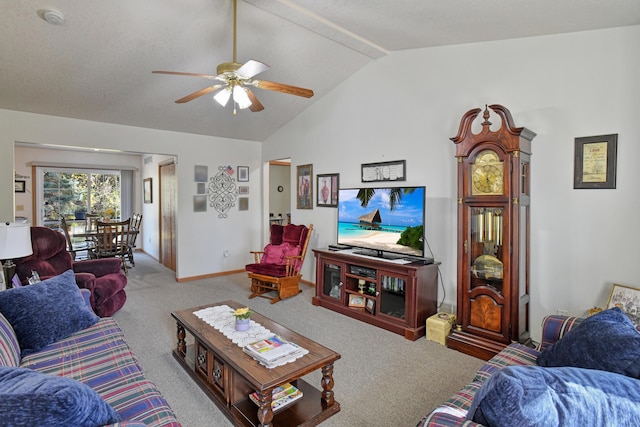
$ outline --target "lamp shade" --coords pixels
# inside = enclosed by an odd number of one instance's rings
[[[6,222],[0,224],[0,260],[13,259],[31,255],[33,252],[31,241],[31,228],[29,223],[10,223]]]

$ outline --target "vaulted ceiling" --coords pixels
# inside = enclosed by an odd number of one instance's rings
[[[258,78],[312,89],[316,95],[310,99],[254,88],[254,92],[266,109],[260,113],[240,109],[235,117],[230,106],[223,108],[206,95],[185,104],[175,104],[174,100],[213,84],[204,78],[151,74],[152,69],[215,74],[217,64],[232,61],[233,31],[233,0],[47,0],[0,0],[0,108],[142,127],[261,141],[368,63],[395,51],[410,49],[561,33],[640,24],[640,1],[636,0],[428,0],[239,0],[237,8],[237,60],[242,63],[254,59],[270,65]],[[42,8],[61,12],[64,22],[56,26],[42,19]]]

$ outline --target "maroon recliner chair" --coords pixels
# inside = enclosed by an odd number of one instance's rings
[[[44,227],[32,226],[31,231],[31,238],[33,250],[32,255],[14,260],[18,276],[22,283],[27,283],[32,271],[36,271],[42,280],[61,274],[68,270],[73,269],[78,287],[87,289],[91,292],[90,303],[95,313],[101,317],[108,317],[118,311],[124,304],[126,300],[126,294],[124,289],[127,283],[127,278],[121,271],[121,259],[115,258],[93,259],[73,262],[70,254],[66,249],[66,243],[64,235],[57,231]]]

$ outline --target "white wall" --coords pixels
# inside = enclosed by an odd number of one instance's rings
[[[534,338],[539,339],[541,317],[560,308],[581,316],[589,307],[605,305],[612,282],[640,286],[640,276],[635,268],[639,252],[640,227],[637,219],[640,208],[640,170],[635,163],[640,156],[640,127],[639,112],[640,78],[640,26],[616,29],[397,52],[373,62],[306,110],[263,143],[263,160],[291,156],[293,166],[312,162],[314,173],[340,173],[341,187],[360,186],[360,163],[407,159],[407,185],[427,185],[427,238],[441,269],[444,286],[437,297],[449,304],[456,304],[456,164],[451,137],[456,136],[461,117],[470,109],[496,103],[509,108],[516,124],[538,133],[532,144],[531,327]],[[573,190],[574,137],[618,133],[617,190]],[[323,247],[335,241],[336,209],[296,210],[292,199],[292,215],[294,223],[314,223],[314,247]],[[313,277],[313,264],[305,263],[305,277]]]
[[[82,147],[104,148],[143,153],[160,153],[173,156],[177,159],[176,171],[178,186],[177,249],[177,279],[186,278],[242,268],[251,261],[249,250],[262,247],[262,213],[260,143],[255,142],[147,129],[4,110],[0,110],[0,200],[6,201],[0,207],[0,219],[12,219],[14,206],[13,181],[14,142],[18,141],[38,144],[51,144]],[[195,164],[208,166],[210,176],[216,172],[219,166],[230,165],[235,169],[239,165],[250,166],[250,197],[249,210],[240,212],[237,205],[231,209],[227,218],[219,218],[216,212],[209,207],[207,212],[193,213],[193,197],[196,193],[194,178],[194,168]],[[224,249],[229,249],[229,257],[223,257]],[[154,191],[157,196],[157,180],[154,178]]]

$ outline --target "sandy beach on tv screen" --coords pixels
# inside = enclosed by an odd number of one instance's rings
[[[401,233],[382,232],[378,231],[372,231],[372,232],[359,238],[341,240],[341,244],[356,246],[375,247],[385,251],[405,253],[409,255],[421,256],[422,254],[418,250],[395,243],[401,238]]]

